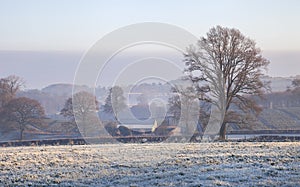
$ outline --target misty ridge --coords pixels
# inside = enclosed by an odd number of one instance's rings
[[[113,116],[106,113],[103,108],[106,99],[109,94],[109,87],[103,87],[99,86],[95,89],[84,85],[76,85],[61,83],[59,84],[53,84],[41,89],[33,89],[21,90],[16,93],[17,97],[24,97],[36,100],[41,103],[45,111],[46,117],[42,125],[38,127],[34,126],[30,127],[26,130],[24,139],[43,139],[52,138],[81,137],[81,136],[76,126],[70,125],[68,119],[61,116],[61,110],[64,108],[66,100],[72,96],[73,86],[77,92],[86,91],[93,93],[95,90],[95,95],[99,103],[99,117],[103,120],[113,120]],[[299,78],[298,76],[285,78],[279,77],[274,78],[265,76],[263,81],[270,81],[271,88],[273,91],[265,95],[263,100],[259,99],[257,101],[263,108],[262,113],[252,122],[251,126],[247,125],[232,123],[228,125],[228,132],[244,132],[250,130],[287,130],[300,131],[300,100],[298,96],[299,92],[296,90],[292,91],[292,81]],[[162,113],[167,112],[165,108],[157,108],[151,111],[150,110],[149,100],[160,98],[167,106],[170,98],[170,92],[172,88],[168,83],[143,83],[139,85],[135,85],[132,90],[132,86],[123,86],[124,96],[128,99],[126,103],[129,110],[130,114],[125,111],[121,112],[119,116],[120,120],[124,123],[145,125],[146,126],[153,123],[155,119],[152,119],[151,112],[162,110]],[[2,129],[2,140],[10,140],[17,139],[18,135],[6,127]],[[138,121],[129,119],[128,115],[133,115]],[[181,79],[170,81],[171,82],[181,82]],[[143,96],[143,100],[140,100],[141,96]],[[158,116],[155,120],[159,120]]]
[[[85,85],[76,85],[64,83],[58,83],[49,85],[41,89],[27,89],[19,91],[17,94],[18,97],[27,97],[38,100],[43,106],[47,115],[54,115],[58,113],[62,109],[67,98],[72,96],[73,87],[77,87],[75,89],[77,92],[82,91],[87,91],[91,93],[95,93],[98,101],[103,104],[107,96],[109,91],[109,87],[99,86],[95,88],[90,87]],[[131,86],[123,87],[125,94],[129,94],[134,91],[141,94],[147,94],[148,100],[150,100],[158,95],[162,92],[166,94],[171,92],[171,88],[170,84],[156,83],[144,83],[141,85],[135,86],[135,90],[129,90]],[[264,76],[263,80],[270,83],[271,90],[273,94],[284,94],[286,90],[292,86],[292,81],[295,79],[300,78],[300,76],[290,77],[272,77]],[[137,96],[135,97],[129,97],[129,103],[137,104]],[[177,81],[179,82],[182,80],[178,79]],[[167,98],[163,99],[167,102]],[[174,81],[169,81],[172,83]]]
[[[296,77],[287,77],[289,78],[277,77],[274,78],[265,76],[262,80],[270,82],[272,92],[265,95],[263,100],[259,99],[256,101],[265,108],[256,120],[250,126],[244,125],[237,125],[232,122],[229,126],[229,131],[246,130],[276,129],[283,130],[299,130],[300,120],[300,100],[297,92],[293,92],[289,90],[292,86],[292,82]],[[133,115],[143,121],[128,121],[129,114],[123,111],[118,117],[126,123],[137,123],[141,124],[149,122],[150,112],[148,101],[159,98],[164,102],[163,104],[168,105],[168,101],[170,97],[171,88],[170,84],[154,83],[145,83],[135,86],[130,91],[131,86],[123,87],[125,99],[127,97],[126,103],[129,110]],[[38,100],[44,108],[47,116],[51,119],[64,121],[64,118],[60,115],[60,111],[63,109],[66,100],[72,96],[73,84],[52,84],[40,90],[36,89],[30,90],[24,90],[17,93],[17,97],[26,97]],[[75,85],[76,92],[87,91],[91,93],[95,92],[96,97],[99,102],[100,109],[99,112],[101,119],[106,120],[113,120],[112,116],[106,114],[103,110],[103,106],[109,93],[109,88],[100,86],[94,89],[87,86],[81,86]],[[143,104],[139,98],[144,95],[144,102]],[[170,81],[171,82],[182,81],[181,79]],[[150,122],[153,123],[153,118]]]
[[[24,97],[37,100],[45,110],[46,117],[42,125],[38,127],[36,126],[28,127],[25,133],[25,139],[43,138],[44,139],[51,138],[82,137],[74,124],[69,123],[69,119],[62,116],[61,112],[65,105],[66,101],[78,92],[86,91],[94,95],[98,101],[99,109],[98,114],[101,120],[108,121],[114,120],[113,116],[105,112],[103,107],[109,94],[110,87],[99,86],[94,88],[84,85],[76,85],[64,83],[52,84],[41,89],[21,89],[15,95],[20,98]],[[263,110],[257,118],[251,121],[251,125],[231,123],[228,126],[228,132],[242,132],[250,130],[291,130],[295,131],[299,130],[300,122],[300,106],[299,91],[293,88],[293,80],[298,80],[300,76],[290,77],[275,77],[263,76],[262,81],[270,83],[270,91],[264,95],[264,99],[256,99],[259,105],[263,106]],[[146,125],[153,124],[155,120],[163,121],[164,116],[153,118],[153,114],[158,112],[162,114],[169,113],[163,105],[171,107],[169,102],[172,95],[172,85],[184,82],[181,77],[179,79],[170,81],[166,83],[155,82],[143,83],[135,85],[122,86],[123,94],[126,99],[127,110],[120,112],[119,117],[120,122],[127,124]],[[13,132],[10,128],[4,127],[2,134],[2,140],[10,140],[17,139],[18,134]],[[159,98],[160,102],[153,104],[160,104],[150,111],[151,100]],[[138,120],[134,120],[127,116],[132,116]],[[75,94],[72,90],[76,90]]]

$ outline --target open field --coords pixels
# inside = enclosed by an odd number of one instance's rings
[[[131,186],[300,186],[300,142],[271,142],[267,143],[263,142],[256,143],[250,142],[219,142],[215,143],[181,144],[177,143],[145,144],[115,144],[68,146],[13,147],[0,148],[0,186],[7,186],[34,185],[43,186]]]

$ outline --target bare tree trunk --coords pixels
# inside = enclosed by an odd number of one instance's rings
[[[83,135],[85,139],[87,136],[87,128],[86,130],[87,127],[86,118],[84,114],[83,119]]]
[[[24,128],[21,128],[20,133],[20,139],[18,140],[23,140],[23,136]]]
[[[225,140],[226,138],[226,126],[227,128],[226,122],[223,122],[219,132],[219,137],[221,140]]]

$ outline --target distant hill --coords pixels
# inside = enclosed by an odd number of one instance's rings
[[[40,90],[35,89],[33,90],[27,90],[18,92],[17,95],[19,97],[26,97],[37,100],[41,103],[44,108],[47,115],[51,115],[56,114],[63,108],[65,102],[68,98],[72,96],[73,85],[71,84],[54,84],[46,87]],[[76,90],[80,91],[83,90],[88,90],[90,89],[86,86],[76,86]]]
[[[72,94],[73,85],[71,84],[53,84],[51,85],[50,85],[42,89],[41,88],[41,92],[47,93],[51,95],[53,95],[64,96],[62,95],[70,96],[71,92]]]
[[[61,110],[64,105],[65,101],[72,95],[73,85],[69,84],[59,83],[61,84],[53,84],[46,87],[40,90],[28,90],[19,92],[17,96],[22,96],[27,97],[38,100],[44,107],[47,114],[51,115],[57,113]],[[167,101],[169,95],[164,93],[170,93],[171,84],[154,84],[142,84],[134,87],[129,90],[130,87],[124,89],[125,92],[136,93],[129,96],[129,105],[136,105],[138,96],[143,93],[149,100],[159,97],[162,99]],[[291,82],[296,77],[269,77],[267,76],[262,79],[267,82],[271,82],[270,87],[271,85],[272,92],[281,92],[286,91],[289,86],[291,86]],[[95,91],[98,101],[100,101],[100,104],[103,104],[108,92],[108,88],[98,87]],[[81,86],[77,85],[75,89],[79,91],[87,90],[93,92],[93,89],[86,86]],[[181,84],[183,80],[175,80],[170,82],[172,84]]]
[[[274,92],[279,92],[286,91],[288,87],[290,87],[292,84],[292,80],[295,78],[291,77],[264,77],[263,80],[267,82],[270,82],[271,91]]]
[[[271,109],[265,108],[259,116],[249,125],[242,125],[238,126],[234,124],[231,124],[228,129],[229,131],[232,130],[236,131],[241,130],[300,130],[300,107],[282,107],[280,108],[275,108]]]
[[[39,101],[44,108],[47,115],[55,114],[59,112],[63,107],[66,100],[72,94],[65,94],[59,95],[57,94],[44,92],[40,90],[28,90],[26,91],[22,91],[17,94],[17,96],[22,97],[27,97]]]
[[[71,84],[65,84],[61,83],[59,84],[53,84],[46,87],[41,90],[41,92],[47,93],[51,95],[63,96],[67,96],[70,97],[72,93],[73,87],[73,85]],[[90,90],[92,89],[87,86],[80,86],[76,85],[76,91],[85,91]]]

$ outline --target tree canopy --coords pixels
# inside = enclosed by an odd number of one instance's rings
[[[196,46],[190,46],[186,52],[184,61],[186,66],[186,73],[188,74],[188,78],[194,82],[197,89],[197,94],[199,99],[208,101],[215,105],[222,114],[223,121],[220,125],[220,129],[219,134],[221,139],[225,139],[226,129],[226,124],[232,121],[234,119],[239,121],[241,116],[231,108],[234,107],[238,108],[245,113],[254,112],[258,113],[260,111],[258,106],[248,95],[255,95],[260,96],[266,91],[266,85],[261,79],[264,72],[263,71],[270,62],[262,56],[261,51],[253,40],[245,36],[237,29],[218,26],[209,30],[205,37],[201,37]]]
[[[124,94],[123,90],[122,88],[118,86],[113,86],[115,87],[110,88],[109,94],[105,100],[104,111],[108,113],[114,114],[114,118],[117,120],[115,121],[119,121],[118,118],[119,113],[125,108],[126,108],[125,98],[123,94]]]
[[[19,97],[21,98],[16,98],[11,100],[5,107],[4,113],[8,121],[14,122],[18,124],[19,125],[20,135],[20,140],[24,139],[23,138],[23,133],[27,125],[32,125],[32,126],[36,125],[40,125],[43,121],[44,114],[44,110],[43,108],[38,101],[24,97]]]
[[[5,78],[1,78],[0,81],[0,108],[4,107],[5,103],[6,104],[12,99],[16,96],[17,91],[18,91],[24,86],[24,82],[20,77],[13,75],[11,75]]]
[[[95,116],[97,116],[97,114],[96,114],[99,109],[98,102],[96,98],[93,94],[90,93],[85,91],[81,91],[73,95],[73,97],[66,100],[64,107],[61,111],[60,114],[69,119],[74,125],[77,124],[79,128],[85,137],[87,134],[89,129],[92,129],[93,124],[97,123],[96,122]]]

